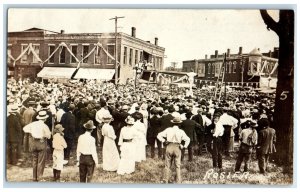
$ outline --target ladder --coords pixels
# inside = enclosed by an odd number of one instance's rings
[[[219,102],[222,94],[222,88],[224,81],[224,79],[226,70],[225,66],[226,68],[226,54],[225,52],[225,56],[219,72],[217,80],[216,85],[215,91],[214,98],[217,99],[217,95],[219,94],[218,100]],[[221,80],[221,84],[220,82]]]

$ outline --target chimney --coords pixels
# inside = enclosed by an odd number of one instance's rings
[[[136,37],[136,28],[134,27],[132,27],[132,32],[131,36],[134,37]]]
[[[230,57],[230,49],[227,49],[227,57]]]
[[[205,59],[207,59],[207,53],[205,56]]]
[[[155,37],[155,45],[158,45],[158,39],[159,38]]]
[[[242,47],[239,47],[239,54],[242,54]]]
[[[215,58],[218,58],[218,50],[215,50]]]
[[[148,43],[150,43],[150,41],[145,41]]]
[[[60,33],[63,34],[66,32],[63,30],[61,30]]]

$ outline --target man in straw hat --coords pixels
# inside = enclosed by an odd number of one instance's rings
[[[78,139],[77,150],[77,165],[79,166],[80,182],[88,183],[91,182],[93,175],[95,166],[98,166],[98,157],[96,149],[96,145],[95,138],[91,135],[92,131],[96,128],[92,120],[88,120],[83,126],[86,130],[85,134],[80,135]]]
[[[48,116],[46,111],[40,111],[36,117],[37,121],[35,121],[27,125],[23,128],[24,132],[30,134],[32,138],[30,147],[32,152],[33,162],[33,181],[39,181],[40,177],[42,177],[45,166],[46,155],[47,151],[47,139],[51,139],[51,133],[48,126],[45,123],[46,119],[50,116]]]
[[[171,164],[172,161],[175,160],[176,172],[176,181],[177,183],[181,183],[181,172],[180,168],[181,162],[181,149],[186,148],[187,148],[190,142],[190,139],[183,130],[179,129],[179,126],[182,122],[180,116],[175,116],[171,122],[173,125],[173,127],[170,127],[161,132],[157,135],[158,140],[160,140],[163,144],[165,141],[166,145],[166,149],[165,168],[165,177],[164,182],[167,183],[169,182],[169,175]],[[185,142],[184,146],[180,145],[183,140]]]

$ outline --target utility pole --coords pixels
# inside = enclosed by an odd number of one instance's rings
[[[117,86],[118,80],[118,61],[117,46],[117,23],[118,19],[122,18],[126,18],[124,17],[120,17],[116,16],[113,18],[108,19],[111,20],[115,20],[115,86]]]

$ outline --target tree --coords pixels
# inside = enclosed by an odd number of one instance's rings
[[[278,35],[279,39],[279,50],[278,73],[278,79],[277,84],[275,104],[274,119],[274,123],[276,131],[277,138],[276,147],[277,151],[275,159],[277,164],[283,166],[283,173],[293,173],[293,115],[294,109],[293,110],[294,97],[293,99],[294,91],[294,10],[280,10],[279,17],[279,21],[275,22],[272,17],[268,14],[266,10],[260,10],[262,18],[267,26],[267,30],[272,30]]]

